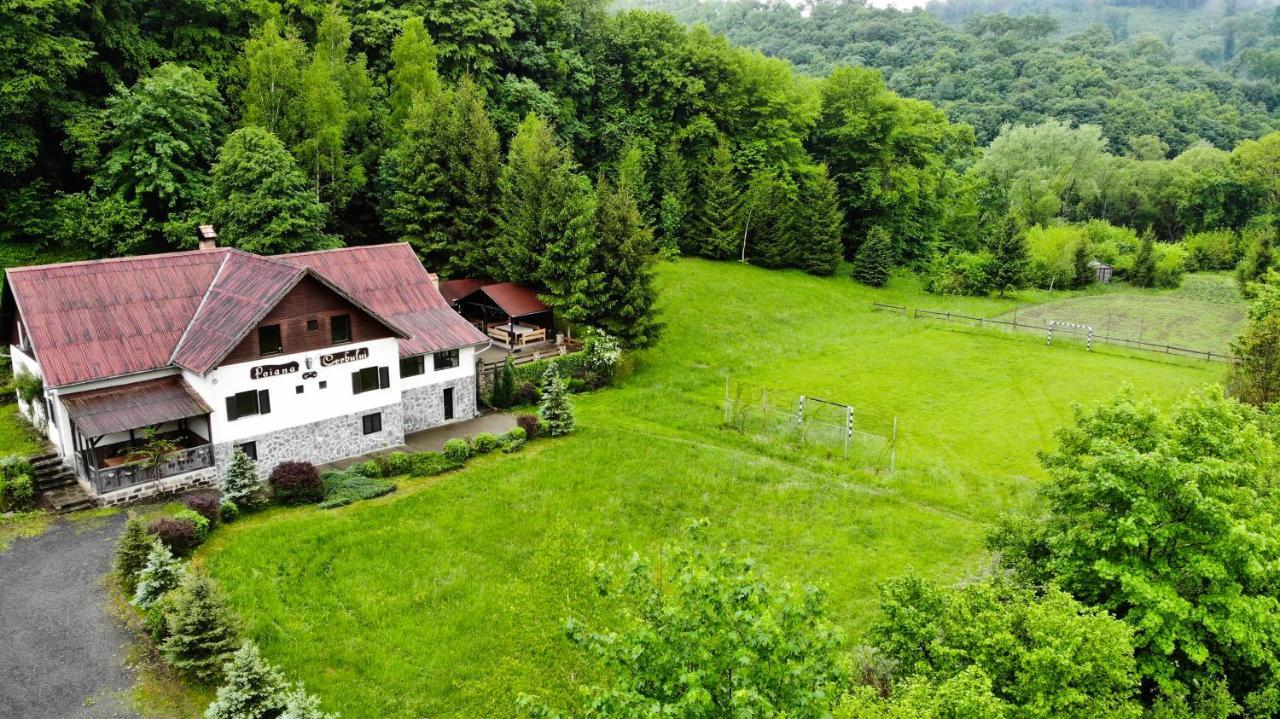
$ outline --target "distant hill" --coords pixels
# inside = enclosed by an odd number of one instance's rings
[[[974,125],[980,142],[990,141],[1005,123],[1035,123],[1049,118],[1100,125],[1115,152],[1126,152],[1133,137],[1157,135],[1175,154],[1200,139],[1225,149],[1280,127],[1275,111],[1280,101],[1280,47],[1273,3],[1132,3],[1121,5],[1063,0],[955,0],[931,3],[927,9],[906,12],[868,7],[860,3],[821,3],[805,7],[740,0],[624,0],[617,8],[637,7],[668,12],[687,24],[703,23],[736,42],[791,61],[806,73],[822,76],[842,63],[880,68],[893,90],[939,104],[953,120]]]

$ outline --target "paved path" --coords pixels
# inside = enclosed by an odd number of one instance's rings
[[[123,660],[132,636],[107,613],[108,600],[103,576],[110,571],[114,546],[126,520],[123,513],[106,518],[71,522],[59,518],[42,536],[16,539],[0,557],[0,701],[0,716],[28,719],[135,717],[127,695],[135,679]]]
[[[440,451],[448,439],[472,437],[483,432],[500,434],[517,426],[514,416],[506,412],[490,412],[472,419],[443,425],[407,435],[404,443],[413,451]]]

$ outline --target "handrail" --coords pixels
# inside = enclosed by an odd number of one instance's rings
[[[178,450],[166,455],[165,461],[155,466],[148,466],[145,461],[130,462],[113,467],[89,468],[89,478],[96,492],[100,494],[213,466],[212,444],[205,444],[196,447]]]

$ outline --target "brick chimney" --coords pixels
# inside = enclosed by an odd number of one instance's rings
[[[217,235],[213,226],[207,225],[199,225],[197,229],[197,234],[199,241],[199,251],[209,251],[217,248]]]

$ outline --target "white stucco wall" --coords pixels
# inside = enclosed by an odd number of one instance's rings
[[[189,385],[213,408],[212,439],[217,444],[232,442],[326,419],[374,409],[398,402],[400,397],[398,339],[388,338],[327,348],[322,350],[259,358],[252,361],[221,366],[203,376],[184,372]],[[226,412],[226,398],[244,391],[270,391],[271,412],[229,421]],[[351,375],[361,368],[389,367],[390,387],[353,394]],[[362,360],[321,367],[320,356],[362,348],[368,349],[368,357]],[[253,367],[285,364],[298,362],[298,372],[252,379]],[[301,395],[295,391],[300,384],[305,389]],[[309,357],[312,364],[309,370],[305,363]],[[327,383],[326,389],[319,389],[322,381]]]
[[[475,348],[468,346],[459,349],[459,365],[453,368],[436,371],[434,367],[433,355],[428,353],[425,357],[425,373],[409,377],[402,379],[402,390],[410,390],[463,378],[473,375],[475,371]],[[399,363],[397,359],[395,372],[398,372]]]

